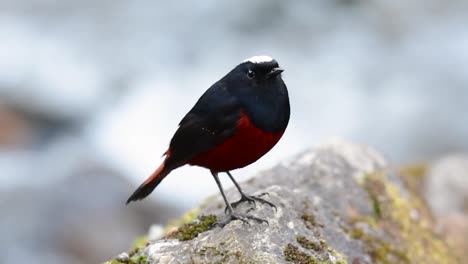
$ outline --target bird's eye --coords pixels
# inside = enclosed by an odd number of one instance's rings
[[[256,78],[255,77],[255,72],[254,72],[251,70],[250,69],[247,73],[247,77],[250,79]]]

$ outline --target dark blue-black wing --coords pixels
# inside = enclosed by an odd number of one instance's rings
[[[221,83],[217,83],[205,92],[195,105],[179,123],[179,127],[171,140],[169,149],[170,153],[165,166],[175,168],[184,165],[199,154],[203,153],[221,144],[235,133],[237,128],[237,123],[240,117],[241,110],[237,99],[229,93]]]

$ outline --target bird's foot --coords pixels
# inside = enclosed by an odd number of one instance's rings
[[[260,202],[260,203],[269,205],[271,207],[276,211],[277,211],[277,207],[272,203],[262,198],[261,197],[261,196],[268,195],[268,193],[263,193],[259,195],[255,196],[250,196],[242,193],[241,199],[239,201],[232,203],[231,204],[232,207],[235,208],[239,205],[244,202],[248,202],[249,204],[253,204],[253,208],[256,208],[256,202]],[[228,209],[228,207],[225,208],[225,213],[227,213]]]
[[[250,224],[248,220],[252,220],[260,224],[265,223],[268,225],[269,225],[268,221],[263,219],[262,219],[246,214],[237,213],[232,211],[231,212],[227,214],[227,218],[225,220],[217,222],[216,225],[222,228],[229,223],[234,220],[239,220],[248,225]]]

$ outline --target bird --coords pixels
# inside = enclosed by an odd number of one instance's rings
[[[246,194],[232,176],[231,171],[245,167],[255,162],[272,149],[283,135],[288,125],[290,117],[290,106],[288,90],[282,78],[283,69],[279,67],[278,62],[270,56],[261,55],[251,57],[243,61],[205,91],[192,108],[181,120],[176,131],[171,140],[162,163],[134,192],[128,199],[126,204],[143,199],[151,193],[171,171],[185,165],[199,166],[209,170],[215,181],[226,205],[226,220],[217,222],[221,227],[236,219],[248,224],[248,220],[263,223],[268,221],[246,214],[237,212],[233,209],[243,202],[253,203],[258,202],[277,208],[274,204],[258,196]],[[218,176],[219,173],[226,173],[234,184],[241,196],[240,200],[231,204],[228,200]]]

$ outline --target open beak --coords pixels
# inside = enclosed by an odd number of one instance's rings
[[[279,67],[276,68],[273,68],[270,72],[265,75],[266,78],[268,79],[276,76],[280,74],[285,70]]]

